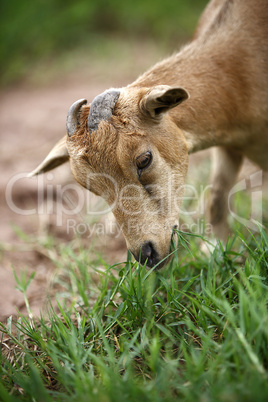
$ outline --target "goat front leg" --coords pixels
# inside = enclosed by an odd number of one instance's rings
[[[213,149],[213,159],[212,182],[210,209],[210,222],[213,229],[213,233],[216,237],[226,243],[229,233],[229,227],[227,222],[228,210],[228,198],[229,192],[235,183],[238,172],[243,160],[243,156],[240,152],[224,147],[218,147]]]

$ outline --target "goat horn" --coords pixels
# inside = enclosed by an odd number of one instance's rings
[[[88,117],[88,128],[90,133],[97,130],[99,123],[103,120],[108,121],[112,115],[114,107],[120,95],[120,91],[116,90],[111,90],[103,93],[95,97],[92,102],[91,105]]]
[[[73,103],[70,108],[67,115],[66,125],[68,136],[71,137],[76,131],[79,124],[78,118],[78,114],[82,106],[87,103],[87,100],[85,99],[80,99]]]

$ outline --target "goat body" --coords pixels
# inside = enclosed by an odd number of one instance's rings
[[[227,217],[227,198],[243,159],[247,157],[264,169],[268,169],[268,161],[266,151],[268,143],[268,72],[267,68],[268,50],[268,0],[212,0],[205,9],[192,41],[178,53],[157,64],[127,87],[109,90],[95,98],[91,105],[86,105],[86,100],[77,101],[70,109],[67,121],[67,136],[56,145],[45,160],[32,174],[38,174],[49,170],[69,159],[74,176],[81,185],[106,199],[124,233],[128,247],[135,257],[150,266],[162,267],[165,262],[159,262],[169,255],[173,228],[177,225],[188,165],[188,154],[215,146],[210,218],[216,236],[225,240],[228,234]]]

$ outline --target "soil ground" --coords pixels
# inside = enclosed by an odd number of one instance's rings
[[[83,211],[74,215],[63,214],[63,221],[59,223],[59,210],[61,203],[57,203],[57,185],[67,186],[74,183],[68,164],[61,166],[51,173],[39,179],[25,177],[27,173],[34,169],[44,158],[52,147],[65,133],[66,114],[70,105],[77,99],[86,97],[89,101],[108,87],[120,87],[132,81],[147,66],[156,61],[147,53],[141,54],[137,49],[133,49],[136,64],[130,68],[126,65],[123,70],[116,70],[114,61],[106,66],[106,70],[96,64],[92,67],[89,61],[78,71],[57,73],[50,81],[43,80],[34,84],[29,80],[17,86],[2,90],[0,96],[0,131],[1,143],[0,154],[1,158],[0,165],[1,172],[0,181],[0,281],[1,285],[0,300],[0,321],[5,322],[9,316],[17,311],[26,312],[23,296],[16,288],[13,270],[18,273],[27,268],[29,273],[36,271],[36,275],[29,288],[28,295],[34,315],[38,315],[45,302],[51,277],[56,267],[50,259],[36,247],[30,245],[18,236],[16,226],[27,235],[41,238],[47,233],[54,235],[58,241],[67,242],[73,238],[74,232],[66,227],[67,219],[73,219],[74,225],[82,230],[85,218]],[[124,261],[126,257],[126,248],[122,235],[116,236],[111,233],[101,237],[101,241],[95,242],[96,252],[101,252],[104,259],[109,263]],[[43,197],[48,201],[42,204],[43,190],[43,182],[51,184],[51,195]],[[201,159],[208,157],[208,152],[196,156],[192,159],[190,169],[197,165]],[[100,200],[92,195],[90,199],[94,208],[98,208]],[[70,192],[68,200],[75,204],[76,191]],[[45,207],[45,213],[30,211]],[[88,243],[92,243],[92,238],[88,238]],[[92,223],[95,217],[91,217]]]

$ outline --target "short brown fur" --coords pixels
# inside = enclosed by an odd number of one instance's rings
[[[229,232],[226,221],[228,193],[233,183],[245,155],[264,169],[268,168],[267,148],[268,142],[268,72],[267,68],[268,50],[268,1],[262,0],[212,0],[202,15],[193,40],[178,53],[157,64],[131,84],[121,90],[110,121],[101,121],[96,132],[89,134],[87,127],[89,106],[82,106],[78,129],[75,135],[67,139],[66,144],[73,173],[79,183],[97,194],[102,195],[113,208],[114,214],[123,231],[129,248],[137,258],[144,249],[148,255],[148,265],[153,265],[169,254],[172,231],[177,221],[188,164],[188,154],[217,145],[213,176],[211,218],[215,235],[225,240]],[[151,152],[153,158],[150,166],[139,176],[137,169],[137,158],[145,152]],[[161,103],[166,102],[173,87],[178,94],[182,93],[181,104],[176,103],[178,98],[161,109]],[[48,155],[48,161],[59,158],[61,151],[66,156],[66,148],[63,142]],[[48,170],[45,163],[33,173],[35,174]],[[153,249],[156,257],[151,257]]]

